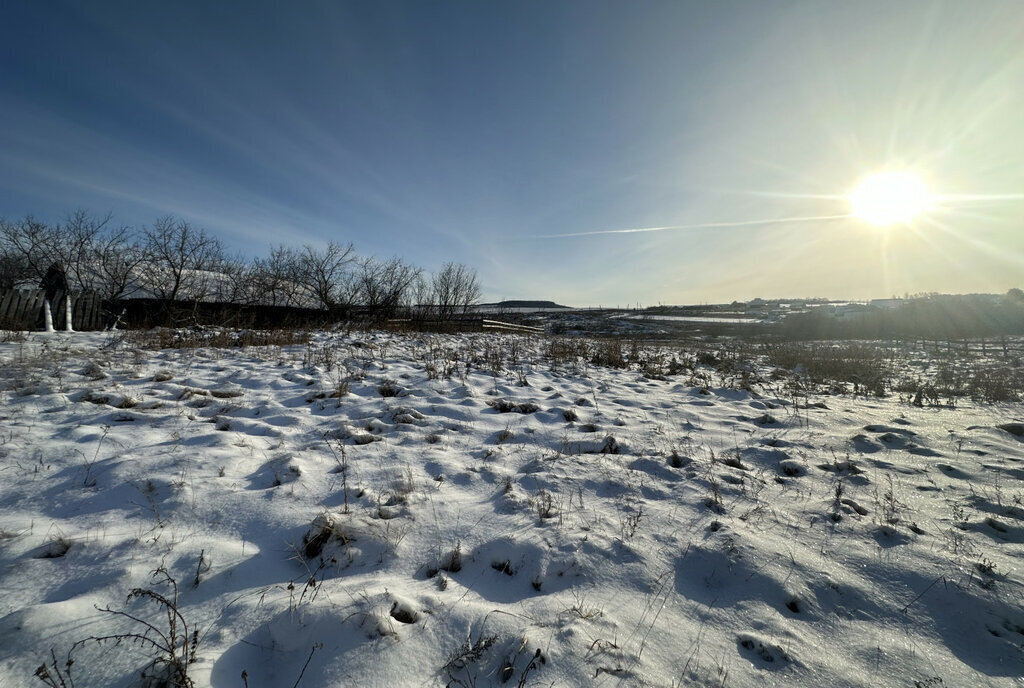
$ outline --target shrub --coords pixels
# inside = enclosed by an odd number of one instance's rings
[[[42,663],[33,674],[50,688],[73,688],[72,668],[74,652],[87,643],[126,645],[156,654],[141,670],[143,685],[165,686],[169,688],[195,688],[195,683],[189,675],[189,667],[195,662],[199,639],[199,630],[188,624],[178,607],[178,588],[175,580],[162,566],[151,574],[155,582],[169,589],[169,596],[152,589],[134,588],[128,596],[128,602],[138,599],[152,601],[160,610],[159,618],[165,619],[165,623],[148,621],[130,612],[113,610],[108,607],[96,609],[104,613],[127,619],[133,623],[132,628],[124,632],[103,636],[93,636],[73,643],[63,670],[58,665],[55,654],[51,649],[51,664]]]

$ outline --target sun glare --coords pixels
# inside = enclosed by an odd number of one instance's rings
[[[849,199],[853,216],[872,224],[880,226],[907,223],[929,208],[931,204],[931,198],[922,179],[915,174],[908,172],[882,172],[865,177],[850,194]]]

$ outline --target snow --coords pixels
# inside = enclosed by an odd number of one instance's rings
[[[153,599],[127,597],[135,588],[173,595],[154,571],[163,570],[177,583],[180,620],[198,635],[194,662],[182,661],[196,685],[250,686],[638,686],[1013,686],[1024,676],[1024,504],[1024,405],[1016,403],[919,408],[888,398],[792,395],[783,381],[757,383],[752,390],[702,387],[700,369],[671,376],[594,366],[581,356],[556,355],[548,339],[504,335],[405,336],[387,333],[317,333],[309,345],[155,350],[137,348],[144,334],[54,333],[0,343],[0,686],[43,685],[32,675],[54,650],[59,669],[75,643],[95,636],[143,632],[142,620],[167,634],[168,614]],[[158,653],[144,643],[84,643],[73,650],[76,686],[133,686]]]

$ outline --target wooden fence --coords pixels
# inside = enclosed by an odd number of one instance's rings
[[[45,325],[43,304],[45,299],[45,293],[42,289],[30,290],[0,290],[0,329],[17,330],[40,330]],[[103,329],[104,319],[101,299],[94,293],[85,292],[71,294],[72,316],[72,327],[77,330],[96,330]],[[59,291],[51,305],[54,329],[64,330],[66,325],[65,294]]]
[[[545,330],[541,327],[536,327],[486,319],[482,320],[482,328],[485,330],[497,330],[518,332],[528,334],[543,334]]]
[[[388,319],[384,324],[389,327],[399,329],[410,329],[418,331],[437,332],[461,332],[500,331],[517,332],[523,334],[544,334],[544,328],[522,325],[515,323],[491,320],[482,318],[467,318],[461,317],[448,320],[421,320],[405,318]]]

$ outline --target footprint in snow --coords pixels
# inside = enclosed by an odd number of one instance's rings
[[[899,428],[878,424],[870,424],[864,427],[864,430],[872,433],[883,434],[894,434],[903,435],[908,437],[917,436],[916,432],[903,428]]]
[[[851,442],[858,453],[874,453],[882,450],[883,446],[882,445],[863,434],[859,434],[851,438]]]
[[[942,471],[946,476],[963,480],[969,480],[974,477],[964,472],[963,471],[948,464],[940,463],[935,465],[935,467]]]
[[[769,642],[750,634],[740,634],[737,639],[737,646],[741,653],[749,657],[757,667],[768,669],[779,669],[796,662],[792,656],[778,645]]]
[[[996,427],[1009,433],[1020,439],[1024,439],[1024,423],[1007,423],[996,426]]]
[[[778,463],[778,470],[781,475],[788,477],[800,477],[807,474],[806,466],[798,461],[791,459],[786,459]]]
[[[848,499],[842,499],[841,503],[846,506],[851,510],[862,516],[868,515],[869,511],[865,508],[855,501],[847,498]]]

